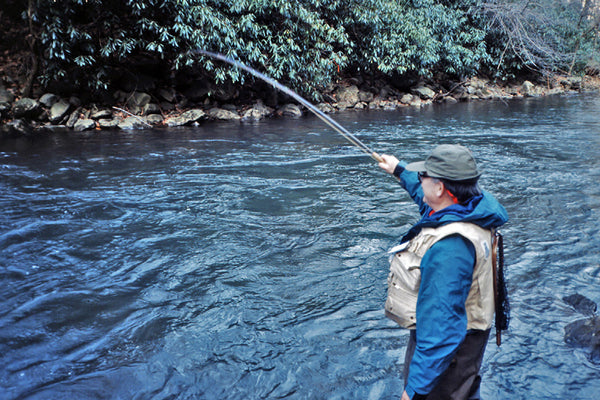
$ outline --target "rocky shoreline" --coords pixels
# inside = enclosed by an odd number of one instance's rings
[[[263,99],[255,100],[251,104],[235,105],[233,96],[216,101],[207,97],[194,99],[193,94],[187,97],[171,88],[161,90],[152,94],[141,91],[124,92],[120,91],[114,94],[115,106],[100,106],[93,104],[85,104],[77,97],[63,98],[51,93],[45,93],[36,98],[20,98],[0,83],[0,138],[27,136],[63,131],[125,130],[196,125],[209,121],[229,121],[250,122],[277,116],[299,118],[307,111],[296,104]],[[600,77],[563,77],[557,76],[542,84],[535,84],[529,81],[501,86],[483,78],[472,78],[465,81],[445,85],[422,82],[402,91],[386,84],[368,85],[357,80],[350,80],[330,87],[323,94],[325,101],[316,105],[326,114],[346,110],[395,110],[405,107],[419,108],[437,103],[454,103],[462,101],[503,100],[527,97],[535,97],[573,92],[598,91],[600,87]]]

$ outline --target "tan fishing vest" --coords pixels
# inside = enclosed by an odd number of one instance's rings
[[[458,234],[466,238],[474,245],[476,253],[476,263],[473,274],[471,287],[465,304],[468,322],[467,329],[487,330],[491,327],[494,313],[494,301],[491,247],[492,239],[491,231],[482,228],[472,223],[455,222],[436,228],[423,228],[419,234],[404,245],[391,258],[388,280],[388,295],[385,305],[386,315],[405,328],[416,329],[416,304],[421,278],[420,264],[422,258],[428,249],[441,239],[454,234]]]

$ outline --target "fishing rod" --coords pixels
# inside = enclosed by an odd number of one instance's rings
[[[196,53],[223,61],[248,72],[258,78],[264,81],[293,98],[306,107],[324,122],[345,138],[372,158],[378,162],[384,162],[380,155],[372,150],[355,136],[348,131],[336,121],[324,113],[311,103],[284,85],[258,71],[240,62],[218,53],[215,53],[200,49],[191,50]]]

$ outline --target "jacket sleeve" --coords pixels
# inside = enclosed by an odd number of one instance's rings
[[[441,375],[448,367],[458,347],[466,335],[467,323],[465,304],[471,285],[475,259],[475,250],[471,242],[459,235],[452,235],[441,240],[432,246],[423,257],[421,264],[421,283],[418,295],[417,308],[416,348],[409,369],[406,391],[411,399],[416,394],[427,394],[432,390]]]
[[[395,169],[393,175],[397,177],[400,181],[401,186],[405,189],[413,200],[419,207],[419,211],[421,215],[428,215],[431,209],[423,200],[424,194],[416,172],[409,171],[404,168],[406,164],[405,162],[400,162]]]

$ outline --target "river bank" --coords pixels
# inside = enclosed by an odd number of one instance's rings
[[[101,105],[72,96],[67,98],[51,93],[42,93],[32,98],[16,96],[16,87],[8,88],[0,82],[0,138],[26,136],[69,130],[83,132],[121,129],[125,130],[193,125],[218,120],[248,122],[275,117],[300,118],[307,110],[280,95],[270,88],[252,99],[243,101],[236,87],[216,88],[206,84],[180,91],[173,88],[165,88],[149,92],[141,90],[119,90],[112,94],[112,105],[104,101]],[[500,85],[486,79],[476,77],[460,82],[419,82],[409,87],[382,82],[369,83],[356,79],[349,79],[330,86],[323,91],[323,102],[317,104],[318,108],[327,113],[349,110],[394,110],[406,107],[420,108],[439,103],[454,103],[464,101],[506,101],[517,98],[542,96],[600,90],[600,76],[572,77],[554,76],[542,83],[525,80],[515,83]]]

